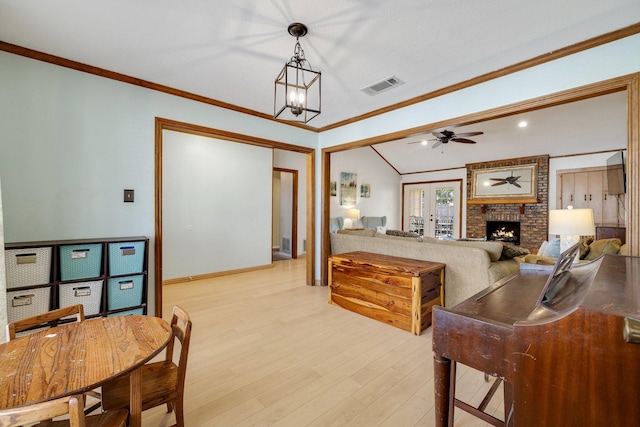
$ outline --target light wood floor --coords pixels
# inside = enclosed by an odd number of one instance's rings
[[[192,316],[193,328],[187,377],[185,422],[188,427],[214,426],[434,426],[434,396],[431,327],[418,336],[328,304],[327,287],[309,287],[304,285],[305,259],[275,262],[273,269],[165,286],[163,313],[168,317],[174,304],[180,305]],[[458,371],[457,396],[477,406],[491,383],[484,383],[483,374],[460,365]],[[174,418],[163,406],[143,413],[144,427],[164,427],[173,424]],[[483,426],[487,424],[457,409],[455,426]],[[502,395],[499,390],[489,407],[496,417],[502,418]]]

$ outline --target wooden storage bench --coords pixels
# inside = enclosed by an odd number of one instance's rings
[[[444,282],[444,264],[440,263],[402,258],[358,251],[333,255],[329,259],[329,302],[349,310],[379,321],[389,324],[418,335],[431,324],[431,313],[433,305],[442,305],[443,297],[442,286]]]

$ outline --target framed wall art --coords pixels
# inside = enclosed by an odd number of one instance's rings
[[[371,191],[370,184],[361,184],[360,189],[360,197],[363,198],[367,198],[371,197]]]
[[[330,181],[330,196],[333,197],[337,196],[337,185],[336,181]]]
[[[357,174],[348,172],[341,172],[340,179],[340,192],[341,190],[340,199],[340,205],[345,206],[349,206],[353,207],[356,203],[357,189]]]
[[[516,165],[512,166],[488,169],[480,169],[472,171],[472,200],[509,199],[533,199],[537,197],[537,164],[531,164],[529,165]]]

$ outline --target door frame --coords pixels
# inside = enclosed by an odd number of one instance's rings
[[[162,275],[162,224],[162,176],[163,131],[167,130],[220,139],[232,142],[247,144],[268,148],[296,152],[306,154],[306,174],[307,178],[306,193],[307,212],[306,217],[307,246],[306,257],[306,285],[314,286],[315,266],[314,262],[315,222],[314,218],[315,200],[315,149],[255,137],[168,119],[156,117],[155,122],[155,246],[154,253],[155,259],[154,276],[155,317],[162,317],[163,294]]]
[[[292,225],[291,234],[291,259],[298,259],[297,253],[298,254],[297,250],[298,226],[297,222],[298,220],[298,170],[282,168],[278,167],[274,167],[273,171],[279,172],[290,173],[293,175],[292,180],[292,204],[291,208],[292,214],[291,221]]]

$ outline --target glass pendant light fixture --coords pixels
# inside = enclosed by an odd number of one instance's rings
[[[274,119],[302,123],[306,123],[321,113],[321,72],[313,70],[303,51],[299,39],[307,34],[308,29],[304,24],[298,23],[289,24],[288,31],[296,39],[293,56],[285,65],[275,81],[274,98]]]

